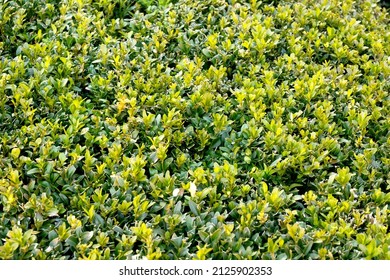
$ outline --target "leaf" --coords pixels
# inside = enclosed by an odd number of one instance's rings
[[[70,178],[68,179],[72,178],[76,170],[76,168],[72,165],[70,166],[69,167],[67,171],[67,178]]]
[[[314,243],[312,242],[314,241],[309,241],[309,242],[306,246],[304,253],[305,257],[306,256],[309,254],[312,247]]]
[[[78,240],[76,236],[72,236],[68,237],[65,241],[65,243],[71,246],[72,247],[76,247],[77,243],[78,245]]]
[[[35,174],[40,173],[40,171],[38,168],[34,168],[29,170],[25,173],[30,176],[31,175]]]
[[[64,153],[60,153],[58,157],[61,162],[65,162],[67,158],[65,154]]]
[[[173,195],[172,193],[173,197],[174,197],[178,196],[180,192],[180,189],[179,188],[175,188],[173,191]]]
[[[52,230],[51,230],[48,235],[48,237],[49,241],[50,241],[57,237],[58,236],[56,231]]]
[[[191,197],[194,197],[196,193],[197,188],[195,184],[192,182],[190,182],[189,192],[190,192]]]
[[[211,242],[215,242],[219,240],[223,232],[220,228],[216,230],[215,230],[213,234],[210,237]]]
[[[173,244],[174,244],[176,248],[180,248],[182,244],[183,237],[181,236],[175,236],[177,237],[172,237],[171,240]]]
[[[20,149],[18,148],[13,148],[11,152],[11,156],[15,159],[19,158],[20,153]]]
[[[181,201],[178,201],[174,208],[174,214],[182,214],[182,205]]]
[[[95,213],[94,218],[94,223],[102,226],[105,224],[105,221],[101,215]]]
[[[61,200],[64,204],[68,204],[69,203],[69,199],[68,198],[65,194],[61,193],[60,192],[59,196],[61,199]]]
[[[21,54],[22,52],[22,46],[18,46],[17,51],[16,49],[16,54],[17,56]]]
[[[277,257],[277,260],[287,260],[288,259],[288,255],[287,257],[286,253],[281,253],[283,254],[279,254]]]
[[[119,233],[119,234],[123,234],[123,228],[122,230],[119,226],[115,225],[113,228],[113,231]]]
[[[261,182],[262,187],[262,191],[265,196],[268,192],[268,186],[265,182]]]
[[[200,230],[198,232],[199,236],[203,242],[207,243],[208,242],[209,242],[210,237],[208,233],[204,231]]]
[[[52,208],[47,211],[47,216],[50,217],[58,216],[58,214],[59,210],[56,208]]]
[[[90,232],[86,232],[82,233],[81,237],[81,241],[82,243],[86,243],[93,237],[94,233],[93,231],[88,231]]]
[[[199,215],[197,207],[197,204],[191,200],[188,200],[188,204],[192,213],[197,216]]]
[[[212,56],[212,54],[210,50],[206,48],[204,48],[203,50],[202,48],[202,52],[207,58],[211,58]]]

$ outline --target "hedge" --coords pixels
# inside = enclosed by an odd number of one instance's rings
[[[390,199],[390,43],[389,12],[373,0],[301,0],[297,1],[185,0],[172,1],[166,0],[3,0],[0,6],[0,259],[316,259],[390,259],[389,207]]]

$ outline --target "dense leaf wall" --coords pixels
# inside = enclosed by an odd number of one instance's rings
[[[178,1],[80,0],[16,0],[0,2],[0,259],[364,259],[390,259],[389,211],[390,161],[390,42],[389,13],[375,1],[330,0],[268,1],[182,0]]]

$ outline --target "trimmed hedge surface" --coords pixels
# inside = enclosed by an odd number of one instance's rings
[[[390,197],[390,41],[389,14],[377,1],[357,0],[244,1],[206,0],[202,1],[102,0],[5,0],[0,5],[0,259],[377,259],[390,259],[389,209]]]

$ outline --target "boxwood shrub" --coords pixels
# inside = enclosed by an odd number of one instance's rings
[[[97,0],[6,0],[0,2],[0,259],[335,259],[390,259],[389,207],[390,199],[390,41],[389,12],[374,0],[284,0],[280,1],[202,0]]]

